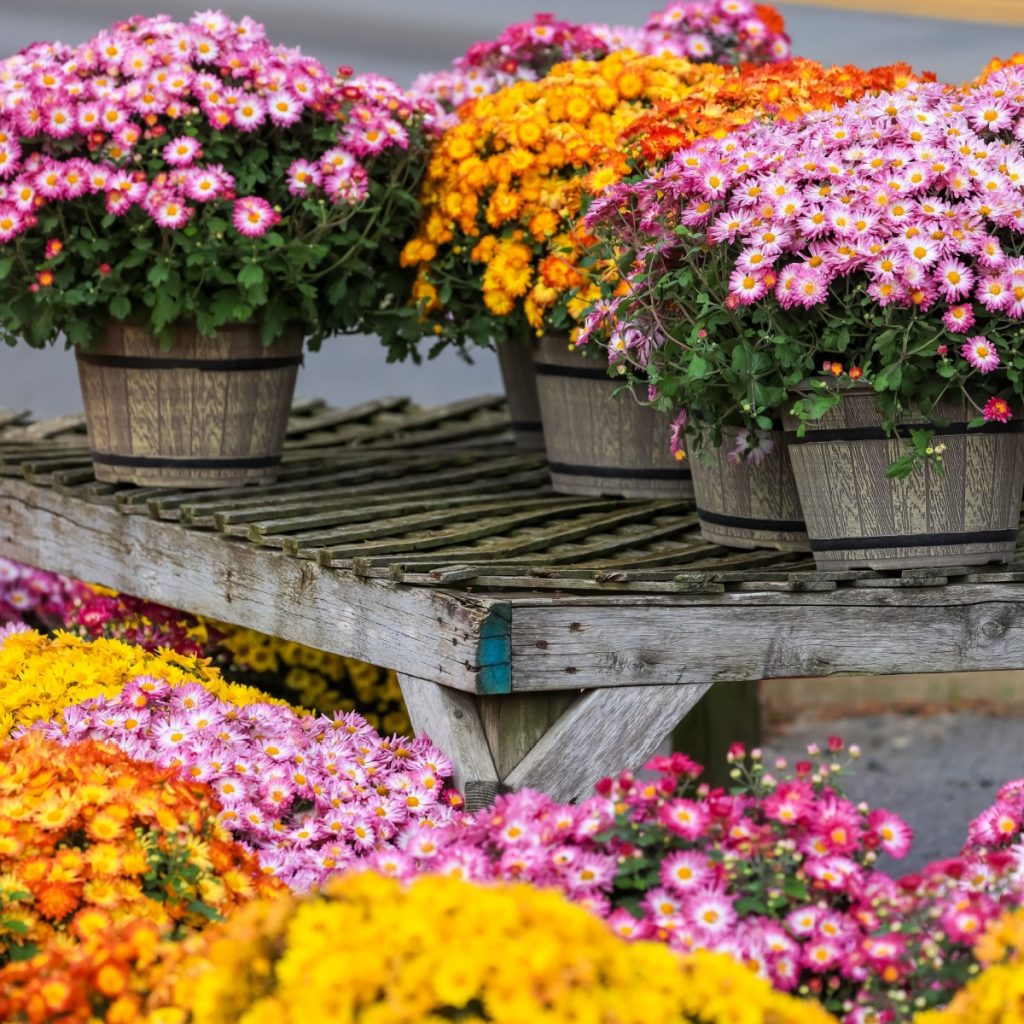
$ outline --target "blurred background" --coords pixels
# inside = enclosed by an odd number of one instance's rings
[[[501,0],[292,0],[288,4],[266,0],[227,1],[218,5],[235,18],[248,14],[265,24],[273,41],[299,46],[331,68],[347,63],[359,71],[377,71],[408,85],[420,71],[445,67],[473,41],[492,38],[508,23],[529,18],[540,8],[567,19],[637,25],[658,5],[658,0]],[[904,60],[954,83],[974,77],[990,57],[1024,49],[1024,29],[855,10],[855,6],[935,12],[1022,23],[1021,0],[981,0],[968,7],[943,0],[825,0],[831,7],[779,2],[797,54],[829,63],[852,63],[869,66]],[[471,366],[449,353],[424,366],[386,364],[379,344],[372,338],[343,338],[327,343],[321,352],[309,354],[297,388],[300,397],[322,397],[342,406],[381,395],[409,395],[427,405],[471,395],[502,391],[495,357],[484,351]],[[78,44],[112,21],[136,13],[164,12],[185,20],[201,3],[181,0],[0,0],[0,49],[5,55],[42,38]],[[22,346],[0,351],[0,408],[30,409],[40,417],[78,411],[81,406],[73,360],[62,350],[35,351]]]

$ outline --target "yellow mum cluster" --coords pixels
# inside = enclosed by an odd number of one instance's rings
[[[87,641],[68,633],[58,633],[52,638],[33,631],[11,633],[0,645],[0,739],[6,738],[15,727],[27,725],[34,721],[59,719],[64,708],[100,696],[114,697],[134,678],[145,674],[177,686],[186,682],[199,683],[220,699],[242,706],[271,699],[259,690],[225,681],[219,672],[205,661],[166,650],[151,654],[138,646],[111,639]]]
[[[173,1008],[158,1010],[149,1020],[155,1024],[305,1024],[327,1020],[366,1024],[427,1024],[456,1019],[469,1024],[565,1024],[570,1021],[620,1024],[836,1024],[819,1005],[802,1002],[774,991],[749,969],[720,954],[703,954],[682,960],[662,944],[621,940],[598,918],[555,893],[522,884],[481,887],[445,876],[424,876],[407,885],[370,873],[352,873],[335,878],[317,897],[256,902],[240,910],[227,923],[186,941],[184,961],[173,972]]]
[[[221,636],[217,645],[218,655],[226,651],[231,657],[231,668],[260,675],[273,675],[275,680],[279,679],[291,697],[304,707],[326,714],[358,710],[376,730],[390,734],[410,734],[411,726],[395,673],[357,660],[343,657],[240,627],[215,622],[214,628]]]
[[[579,223],[586,195],[595,195],[630,172],[619,139],[637,117],[660,104],[678,101],[698,89],[711,94],[736,70],[668,56],[641,56],[621,50],[600,61],[579,60],[558,65],[541,81],[525,81],[473,102],[437,145],[420,196],[425,213],[419,232],[403,249],[402,265],[419,267],[415,295],[426,315],[437,315],[437,333],[444,332],[445,313],[453,312],[453,330],[465,332],[479,311],[481,292],[487,312],[500,320],[520,313],[533,331],[567,328],[599,294],[579,262],[589,241]],[[492,336],[502,339],[517,328],[492,319]]]
[[[944,1009],[924,1012],[915,1016],[913,1024],[1024,1024],[1024,909],[1005,915],[991,924],[976,945],[975,955],[985,969],[964,987]]]

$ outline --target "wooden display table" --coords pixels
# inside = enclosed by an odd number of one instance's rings
[[[381,400],[346,410],[309,402],[294,409],[281,479],[270,488],[182,492],[100,484],[93,479],[80,420],[72,418],[27,426],[16,416],[0,423],[0,554],[168,605],[396,669],[415,729],[426,733],[455,760],[459,784],[475,807],[503,788],[534,787],[567,801],[579,797],[603,774],[640,765],[714,683],[788,677],[1019,669],[1024,666],[1024,564],[983,569],[816,573],[809,558],[771,551],[739,552],[702,542],[691,504],[563,497],[550,492],[543,456],[513,449],[501,400],[486,397],[439,409],[416,409],[403,399]]]

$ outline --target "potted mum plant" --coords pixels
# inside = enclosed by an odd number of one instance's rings
[[[937,566],[1005,561],[1013,556],[1024,484],[1024,459],[1019,412],[1023,398],[1020,318],[1024,317],[1024,269],[1019,227],[1024,216],[1016,181],[1024,171],[1024,73],[1016,66],[994,74],[983,84],[962,91],[925,83],[861,100],[840,110],[807,114],[797,122],[753,125],[724,140],[705,140],[675,162],[664,183],[665,202],[686,241],[677,250],[682,268],[662,278],[660,296],[670,308],[672,344],[661,349],[659,389],[699,413],[713,440],[737,423],[749,432],[772,429],[775,410],[781,410],[812,550],[820,568]]]
[[[699,93],[634,123],[632,140],[650,171],[613,187],[592,205],[585,222],[599,239],[590,258],[611,269],[601,276],[603,297],[588,313],[577,343],[606,346],[613,368],[648,380],[652,405],[674,416],[665,443],[680,457],[686,435],[703,538],[715,543],[744,548],[767,546],[783,550],[807,550],[806,531],[779,419],[773,408],[786,393],[781,383],[769,380],[767,357],[750,353],[735,302],[726,298],[730,268],[718,241],[743,231],[755,232],[758,207],[775,202],[772,184],[752,186],[743,217],[707,223],[711,200],[684,203],[686,184],[694,174],[718,178],[704,158],[705,144],[684,145],[695,137],[722,138],[720,148],[742,164],[738,138],[727,135],[754,121],[788,121],[818,107],[839,105],[869,93],[913,80],[911,68],[900,64],[868,70],[824,65],[800,59],[747,71],[727,81],[711,100]],[[770,257],[759,250],[749,258],[755,268]]]
[[[423,170],[434,105],[425,98],[415,102],[385,78],[332,74],[299,51],[271,45],[258,23],[208,11],[181,25],[164,16],[129,18],[77,47],[40,43],[0,63],[0,336],[40,347],[62,336],[77,352],[96,475],[101,480],[198,487],[269,481],[276,472],[304,339],[314,349],[330,334],[374,327],[375,317],[404,298],[398,255],[419,214],[415,194]]]
[[[671,57],[643,57],[617,52],[602,60],[565,62],[539,82],[524,81],[474,102],[440,140],[423,186],[424,220],[403,253],[403,263],[418,269],[414,290],[425,330],[433,330],[436,339],[431,355],[451,343],[466,351],[474,345],[516,348],[529,359],[526,339],[536,338],[540,401],[553,484],[561,493],[648,496],[690,495],[688,474],[657,443],[657,418],[636,402],[609,400],[612,387],[605,367],[570,350],[569,335],[587,306],[600,292],[581,263],[589,238],[581,225],[585,201],[630,170],[617,140],[628,124],[655,103],[679,91],[710,87],[735,71]]]
[[[452,339],[467,353],[473,342],[497,349],[519,446],[544,447],[531,351],[534,333],[559,333],[552,350],[565,350],[565,334],[576,321],[559,298],[577,282],[580,244],[575,227],[589,175],[600,171],[597,187],[623,173],[623,162],[613,135],[632,117],[673,95],[650,63],[637,79],[641,65],[628,69],[623,92],[616,83],[623,64],[610,65],[606,82],[581,63],[559,69],[557,76],[576,75],[550,92],[539,82],[558,62],[576,58],[597,59],[626,48],[643,54],[728,64],[782,59],[790,49],[781,18],[773,9],[738,0],[713,0],[709,3],[671,3],[639,29],[563,22],[546,15],[507,28],[496,40],[475,44],[447,70],[422,76],[413,87],[450,110],[457,107],[468,128],[460,132],[457,117],[448,118],[451,133],[442,145],[424,189],[425,221],[419,237],[405,252],[407,264],[421,268],[417,297],[429,307],[426,323],[442,336],[432,355]],[[511,254],[530,275],[525,288],[506,302],[483,276],[498,249],[476,246],[481,237],[508,238],[517,230],[526,245]],[[557,475],[557,484],[573,493],[602,493],[622,487],[621,478],[578,477],[573,480]],[[391,358],[415,355],[415,326],[405,325],[390,338]],[[504,125],[519,104],[523,105],[524,139]],[[490,210],[488,193],[497,187],[505,209]],[[595,394],[606,397],[609,386],[598,377]],[[678,480],[681,471],[666,463],[659,468]],[[464,158],[473,172],[466,180],[459,175]],[[510,96],[490,96],[507,87],[514,88]],[[564,131],[572,144],[567,148],[557,135]],[[615,88],[597,101],[598,88]],[[719,81],[723,73],[717,68],[707,79]],[[593,112],[600,112],[598,123],[587,121]],[[637,477],[631,490],[646,485]],[[479,101],[459,107],[467,98]]]

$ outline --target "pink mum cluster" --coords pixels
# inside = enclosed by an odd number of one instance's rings
[[[1024,317],[1024,258],[1019,241],[1024,224],[1024,70],[1011,66],[974,89],[958,91],[934,83],[866,98],[837,110],[808,113],[796,122],[770,120],[752,124],[725,138],[703,140],[674,155],[664,171],[638,184],[618,185],[592,207],[589,222],[593,227],[631,203],[635,210],[634,229],[651,240],[640,258],[649,259],[652,249],[676,244],[670,236],[658,241],[658,219],[667,215],[703,234],[714,245],[728,248],[729,292],[726,304],[734,308],[765,302],[786,309],[810,309],[845,300],[839,288],[865,293],[875,307],[932,313],[952,335],[967,334],[978,324],[990,332]],[[981,375],[1000,367],[998,345],[985,333],[977,333],[958,346],[961,357]],[[992,400],[984,411],[987,419],[1010,419],[1006,401]],[[595,310],[587,326],[592,329],[606,322],[614,302]],[[630,278],[631,292],[641,295],[648,286],[640,269]],[[933,353],[946,360],[950,347],[942,343]]]
[[[92,195],[104,197],[108,212],[119,217],[138,207],[162,228],[183,228],[195,213],[196,205],[221,200],[233,201],[233,226],[244,235],[261,236],[281,218],[264,197],[236,194],[236,180],[221,163],[205,163],[199,130],[249,132],[292,126],[311,113],[337,125],[337,145],[287,170],[292,192],[320,192],[334,203],[356,204],[368,194],[365,160],[388,148],[407,146],[406,124],[415,112],[413,102],[393,83],[377,76],[331,77],[319,62],[295,50],[269,44],[262,26],[247,17],[235,22],[219,11],[207,10],[181,25],[164,16],[131,17],[76,48],[41,42],[0,63],[0,244],[33,228],[35,212],[45,204]],[[158,160],[136,158],[140,143],[166,139]],[[429,113],[433,106],[424,99],[420,106]]]
[[[86,584],[52,573],[40,570],[0,557],[0,624],[7,622],[23,623],[28,617],[43,624],[62,624],[70,608],[91,593]]]
[[[670,52],[696,61],[735,64],[746,62],[761,63],[779,62],[791,56],[791,46],[780,16],[773,8],[743,0],[672,0],[662,11],[651,14],[645,25],[647,53]]]
[[[764,769],[757,752],[745,772],[743,791],[732,794],[695,783],[702,769],[683,755],[655,759],[646,767],[659,777],[642,781],[627,772],[598,784],[598,794],[577,807],[559,805],[543,794],[525,791],[499,798],[492,807],[453,827],[414,837],[404,850],[385,850],[369,858],[367,866],[405,878],[423,871],[458,873],[476,880],[515,878],[557,888],[606,917],[617,932],[629,938],[657,938],[681,949],[712,948],[758,964],[777,988],[853,993],[848,981],[862,981],[874,968],[881,946],[865,950],[864,941],[879,924],[875,901],[896,888],[887,876],[872,868],[880,850],[898,858],[907,853],[913,836],[902,820],[889,812],[852,805],[830,783],[842,770],[836,762],[843,745],[836,739],[822,757],[798,763],[790,779],[782,780]],[[743,751],[736,750],[735,764],[743,764]]]
[[[769,771],[758,751],[733,750],[735,789],[730,793],[697,782],[702,769],[682,754],[653,759],[645,768],[657,776],[641,780],[628,772],[599,783],[597,794],[578,806],[565,806],[531,790],[499,797],[492,806],[442,828],[408,834],[397,846],[373,853],[360,866],[405,879],[424,872],[452,874],[478,881],[517,879],[558,889],[599,914],[624,938],[662,940],[679,949],[711,949],[753,964],[779,989],[815,995],[849,1024],[886,1024],[908,1020],[918,1008],[945,1003],[972,973],[974,942],[987,923],[1020,901],[1020,868],[1024,855],[977,844],[998,835],[1000,848],[1019,835],[1024,819],[1024,782],[1005,787],[996,806],[971,827],[975,847],[898,882],[875,866],[881,852],[899,859],[908,852],[913,834],[897,815],[848,801],[837,787],[844,767],[842,741],[832,737],[824,751],[815,746],[791,768],[781,759]]]
[[[662,10],[651,15],[644,27],[613,26],[599,23],[578,24],[554,19],[552,14],[539,14],[531,21],[509,25],[495,40],[475,43],[445,71],[422,74],[413,85],[413,91],[454,108],[466,100],[492,93],[519,80],[542,78],[555,64],[576,58],[598,59],[613,51],[629,49],[642,54],[670,54],[701,62],[735,63],[781,61],[790,55],[790,45],[780,18],[771,8],[756,6],[747,0],[676,0]]]
[[[356,712],[334,717],[301,714],[281,705],[258,703],[240,707],[218,700],[198,684],[173,687],[150,677],[138,677],[115,698],[98,698],[63,709],[63,720],[33,727],[65,745],[85,739],[113,742],[132,758],[177,769],[188,778],[212,785],[223,806],[220,820],[236,839],[257,854],[263,867],[297,891],[317,887],[331,874],[386,846],[414,842],[416,836],[453,821],[460,798],[444,790],[452,771],[451,761],[426,739],[383,738]]]
[[[404,848],[379,851],[368,860],[365,866],[405,880],[421,872],[451,874],[477,881],[513,879],[559,889],[603,916],[613,911],[607,894],[611,892],[618,866],[618,855],[600,847],[596,837],[606,832],[615,822],[605,797],[593,796],[577,806],[559,804],[543,793],[525,790],[498,797],[492,806],[472,815],[467,814],[449,828],[414,837]]]

